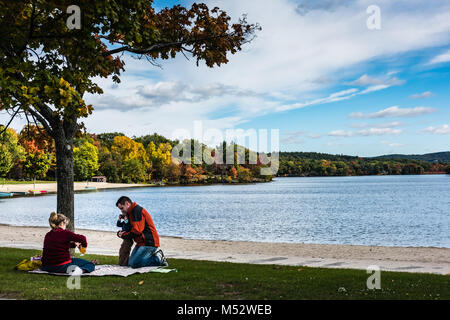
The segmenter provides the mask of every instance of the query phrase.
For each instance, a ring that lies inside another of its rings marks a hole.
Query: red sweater
[[[45,237],[44,242],[42,262],[43,266],[55,266],[60,265],[71,262],[71,258],[69,249],[75,247],[75,242],[80,242],[83,247],[87,247],[86,237],[82,235],[73,233],[69,230],[65,230],[58,228],[48,232]]]

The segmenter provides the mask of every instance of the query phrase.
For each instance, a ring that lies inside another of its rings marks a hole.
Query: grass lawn
[[[267,299],[411,299],[450,300],[450,277],[446,275],[420,274],[381,271],[381,290],[369,290],[366,286],[367,279],[370,275],[364,270],[333,269],[268,265],[258,265],[173,259],[169,259],[170,268],[176,268],[178,272],[163,274],[154,273],[133,275],[126,278],[118,277],[81,277],[81,290],[69,290],[66,286],[67,277],[30,274],[12,269],[22,260],[38,253],[41,251],[10,248],[0,248],[0,297],[18,299],[174,299],[254,299],[258,300]],[[85,255],[85,259],[98,259],[101,264],[117,264],[119,258],[111,256]]]

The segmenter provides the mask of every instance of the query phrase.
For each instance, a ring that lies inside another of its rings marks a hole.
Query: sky
[[[171,139],[177,132],[194,135],[195,125],[201,123],[203,132],[212,129],[225,133],[227,129],[257,130],[279,130],[279,150],[370,156],[395,153],[418,154],[450,150],[450,1],[384,0],[357,1],[337,0],[204,0],[210,8],[216,6],[224,10],[236,21],[245,13],[249,23],[259,23],[262,29],[254,40],[244,46],[242,51],[229,56],[229,63],[220,67],[211,68],[180,55],[172,60],[161,61],[161,68],[129,56],[124,57],[126,69],[118,85],[107,79],[96,79],[104,91],[104,95],[85,95],[85,101],[95,107],[94,113],[84,121],[89,133],[122,132],[130,136],[140,136],[156,132]],[[160,1],[154,2],[158,8],[179,4],[189,7],[194,1]],[[23,124],[17,120],[11,125],[19,130]],[[4,123],[6,118],[2,114],[0,123]]]

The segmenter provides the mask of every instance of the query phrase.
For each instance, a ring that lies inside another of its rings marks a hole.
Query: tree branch
[[[0,131],[0,135],[4,133],[8,128],[12,122],[16,115],[17,115],[21,108],[19,106],[18,108],[15,112],[13,116],[11,118],[7,125]]]
[[[125,51],[126,51],[138,54],[146,54],[152,52],[152,51],[161,49],[173,46],[181,45],[185,42],[181,41],[177,41],[179,42],[164,43],[160,44],[156,44],[148,48],[144,49],[136,49],[130,46],[124,46],[102,53],[102,56],[107,56]]]
[[[25,113],[25,115],[27,122],[27,128],[26,126],[27,132],[27,136],[30,137],[31,137],[30,130],[30,123],[27,113]]]
[[[140,49],[134,48],[130,46],[124,46],[111,50],[102,53],[102,56],[108,56],[117,53],[121,52],[126,51],[138,54],[147,54],[153,51],[167,48],[177,46],[188,45],[204,41],[217,39],[225,37],[232,37],[235,33],[225,33],[217,36],[198,38],[189,40],[185,39],[178,41],[163,43],[158,43],[151,46],[147,48]],[[190,51],[185,49],[182,47],[183,50]]]
[[[58,119],[54,116],[52,115],[52,111],[48,106],[41,102],[37,102],[39,108],[39,112],[38,110],[33,110],[31,105],[29,108],[23,108],[25,113],[28,112],[34,116],[44,127],[51,136],[54,131],[52,128],[57,128],[58,124]],[[13,96],[14,97],[16,101],[20,101],[14,93]],[[16,115],[21,108],[20,105],[18,111],[16,111]],[[10,123],[13,120],[11,119]]]
[[[45,118],[41,116],[38,112],[30,108],[26,111],[28,112],[32,115],[36,123],[36,119],[39,121],[50,135],[53,136],[54,131],[53,131],[51,122],[49,121],[47,122]]]
[[[30,114],[32,117],[37,129],[38,129],[38,132],[43,136],[44,136],[44,132],[42,131],[40,126],[39,126],[37,121],[33,114],[31,112]]]

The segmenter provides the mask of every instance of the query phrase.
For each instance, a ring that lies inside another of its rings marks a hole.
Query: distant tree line
[[[228,144],[224,142],[215,148],[210,148],[205,145],[193,140],[187,140],[183,142],[189,144],[191,149],[191,164],[185,164],[171,157],[172,149],[179,144],[177,140],[173,141],[157,134],[129,138],[121,133],[83,134],[75,138],[73,149],[74,177],[75,181],[86,181],[97,175],[105,176],[108,182],[125,183],[150,183],[155,182],[167,184],[243,183],[271,181],[272,176],[263,176],[259,174],[263,166],[259,161],[255,164],[249,164],[248,158],[251,150],[245,149],[246,162],[238,161],[236,144]],[[33,125],[27,125],[18,133],[9,127],[0,137],[0,178],[5,177],[17,180],[55,180],[56,174],[56,166],[55,145],[53,139],[45,132],[44,128]],[[210,164],[200,161],[195,161],[194,148],[199,148],[203,154],[210,154],[213,158],[216,153],[224,155],[223,164],[219,161]],[[225,158],[228,149],[234,156],[234,163],[228,164]]]
[[[177,140],[173,141],[157,134],[131,138],[119,132],[96,134],[81,134],[75,138],[73,149],[74,175],[75,181],[86,181],[97,175],[105,176],[108,182],[125,183],[201,184],[212,183],[243,183],[272,181],[272,176],[260,175],[261,168],[266,167],[257,160],[257,164],[249,164],[250,149],[245,148],[245,162],[238,158],[238,145],[224,142],[215,148],[211,148],[194,140],[186,140],[182,142],[191,148],[191,164],[186,164],[172,158],[172,149],[181,143]],[[370,158],[309,152],[280,152],[277,176],[342,176],[365,175],[390,175],[450,173],[450,164],[437,161],[425,161],[408,159]],[[0,126],[0,163],[0,177],[18,180],[56,180],[56,170],[55,143],[42,127],[27,125],[18,133],[9,127],[6,131]],[[195,149],[213,157],[223,156],[222,161],[209,164],[195,157]],[[234,154],[234,163],[227,165],[226,153]]]
[[[318,153],[288,152],[280,152],[278,176],[348,176],[371,175],[395,175],[418,174],[450,173],[450,165],[446,163],[404,159],[367,158],[339,155],[333,155]]]
[[[420,155],[411,155],[397,154],[385,155],[377,157],[374,157],[374,159],[401,159],[418,160],[430,162],[438,162],[443,163],[450,164],[450,151],[446,151],[448,152],[441,152],[431,153]]]

